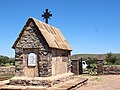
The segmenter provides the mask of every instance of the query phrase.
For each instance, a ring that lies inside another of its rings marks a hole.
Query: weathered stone
[[[120,65],[104,65],[104,60],[98,60],[97,63],[97,72],[99,75],[106,74],[120,74]]]
[[[120,66],[118,65],[108,65],[110,66],[105,65],[104,67],[103,65],[103,73],[106,74],[120,74]]]
[[[72,60],[71,64],[69,65],[72,65],[71,70],[71,72],[75,74],[75,75],[79,75],[80,73],[80,60]]]
[[[101,75],[103,74],[103,70],[104,60],[97,60],[97,72],[100,76]]]
[[[9,67],[0,67],[0,74],[15,74],[15,66],[11,66]]]
[[[45,77],[40,78],[42,77],[38,78],[40,77],[34,78],[26,78],[22,77],[24,78],[20,77],[15,77],[10,80],[10,85],[14,85],[18,86],[22,85],[20,86],[41,86],[50,87],[61,82],[67,81],[74,78],[72,73],[66,73],[65,74],[55,75],[57,76]]]

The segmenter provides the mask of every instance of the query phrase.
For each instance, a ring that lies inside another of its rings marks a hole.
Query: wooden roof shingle
[[[38,20],[32,17],[30,17],[27,22],[32,20],[35,24],[45,39],[49,46],[49,47],[59,49],[68,50],[72,50],[71,46],[69,44],[59,29],[50,25],[40,21],[41,20]],[[13,47],[14,49],[16,45],[19,40],[21,35],[19,35],[19,36],[13,45],[12,49]],[[23,30],[22,30],[20,34],[22,34]]]

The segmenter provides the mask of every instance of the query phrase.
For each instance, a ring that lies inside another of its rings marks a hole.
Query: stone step
[[[85,82],[86,84],[88,79],[77,77],[73,79],[59,84],[60,85],[55,86],[50,88],[49,90],[70,90],[70,89],[79,87],[85,84]]]
[[[60,82],[59,84],[53,85],[53,86],[49,88],[41,86],[20,86],[10,85],[6,85],[0,88],[0,90],[71,90],[72,89],[73,90],[73,88],[76,88],[81,86],[85,84],[85,82],[86,84],[88,79],[84,78],[82,78],[79,76],[80,77],[75,77],[69,80],[64,82]]]
[[[33,86],[14,86],[10,85],[6,85],[2,87],[1,86],[0,90],[46,90],[46,87]]]
[[[0,86],[6,85],[9,84],[9,80],[3,80],[5,81],[0,81]]]
[[[28,77],[14,77],[10,80],[9,84],[10,82],[10,85],[21,86],[41,86],[50,87],[61,82],[68,80],[72,78],[73,78],[74,74],[72,73],[63,73],[65,74],[61,74],[49,77],[30,77],[32,78]]]

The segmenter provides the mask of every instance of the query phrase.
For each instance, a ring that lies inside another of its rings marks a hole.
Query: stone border
[[[15,74],[15,66],[2,66],[4,67],[0,67],[0,74]]]
[[[15,77],[10,80],[10,85],[25,86],[39,86],[50,87],[61,82],[62,82],[72,79],[74,75],[73,73],[64,73],[66,74],[62,74],[49,77],[37,77],[33,78],[23,77]]]

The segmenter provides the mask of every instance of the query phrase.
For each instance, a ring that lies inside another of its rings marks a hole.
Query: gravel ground
[[[88,83],[87,84],[82,86],[83,87],[81,87],[76,90],[120,90],[120,75],[103,75],[99,76],[82,76],[88,78]]]

